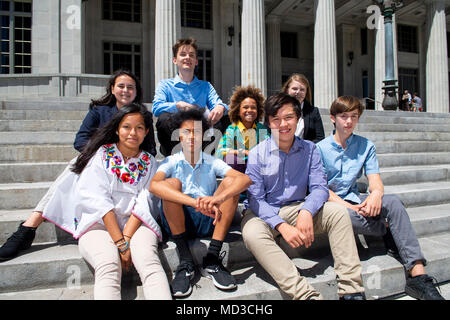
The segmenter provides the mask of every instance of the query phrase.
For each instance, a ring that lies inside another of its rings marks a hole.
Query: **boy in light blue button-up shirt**
[[[163,211],[161,215],[163,227],[176,244],[180,259],[180,263],[175,272],[175,276],[171,284],[173,297],[181,297],[189,295],[192,290],[191,281],[194,275],[194,260],[189,248],[188,240],[197,238],[212,237],[206,256],[203,258],[202,275],[212,279],[216,287],[223,290],[235,289],[236,285],[235,281],[229,271],[224,268],[219,255],[224,240],[235,214],[240,193],[246,190],[251,184],[250,177],[233,169],[223,161],[202,152],[203,134],[208,128],[203,110],[194,108],[176,113],[173,120],[178,129],[175,133],[180,139],[181,151],[165,159],[156,172],[150,186],[150,191],[162,199],[162,207]],[[217,177],[224,178],[218,187],[216,181]]]
[[[377,236],[382,236],[389,254],[395,256],[399,256],[405,268],[409,273],[406,283],[405,292],[416,299],[433,300],[442,300],[442,297],[433,285],[432,280],[425,272],[424,266],[426,261],[421,251],[417,237],[412,227],[407,211],[398,197],[394,195],[385,195],[383,183],[380,176],[375,146],[369,139],[353,134],[364,108],[360,100],[351,96],[342,96],[335,100],[330,107],[330,117],[335,127],[334,133],[317,144],[327,177],[330,196],[329,200],[342,204],[348,208],[353,227],[355,233]],[[369,184],[369,195],[359,195],[356,182],[363,172],[367,176]]]
[[[173,147],[178,143],[172,140],[173,125],[172,117],[174,113],[195,107],[199,107],[205,110],[205,116],[210,123],[212,125],[223,133],[230,123],[228,117],[224,117],[228,110],[228,106],[221,100],[213,86],[209,82],[200,80],[194,74],[196,65],[198,65],[196,40],[192,38],[178,40],[173,47],[173,63],[177,66],[178,72],[174,78],[161,80],[156,89],[152,109],[153,114],[158,117],[156,126],[161,153],[165,156],[170,156]]]

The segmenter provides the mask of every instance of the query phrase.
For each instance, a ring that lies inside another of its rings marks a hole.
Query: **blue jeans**
[[[348,209],[352,223],[354,232],[358,234],[377,236],[383,236],[386,232],[386,227],[384,222],[387,221],[396,245],[399,251],[400,257],[405,268],[409,271],[414,265],[416,261],[421,260],[425,266],[426,261],[421,250],[416,234],[413,228],[406,210],[400,199],[395,195],[384,195],[382,199],[382,208],[379,216],[375,217],[365,217],[356,213],[355,211]],[[362,202],[367,198],[367,195],[359,195]]]

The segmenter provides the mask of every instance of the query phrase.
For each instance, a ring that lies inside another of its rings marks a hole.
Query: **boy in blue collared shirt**
[[[219,254],[224,240],[235,214],[240,193],[247,189],[251,182],[249,177],[233,169],[223,161],[202,152],[203,132],[208,129],[208,125],[201,109],[189,109],[175,114],[173,121],[178,129],[182,150],[164,160],[159,167],[151,182],[150,191],[162,199],[162,225],[175,242],[180,258],[180,263],[175,272],[175,276],[171,284],[172,294],[176,297],[181,297],[189,295],[193,289],[190,282],[194,275],[194,261],[188,245],[188,239],[203,237],[212,237],[207,253],[203,260],[202,275],[212,279],[216,287],[223,290],[235,289],[236,285],[233,276],[223,267]],[[225,178],[217,188],[217,177]]]
[[[364,108],[359,99],[351,96],[342,96],[335,100],[330,107],[330,114],[331,120],[335,126],[335,130],[332,135],[317,144],[327,176],[330,196],[329,200],[342,204],[348,208],[353,227],[355,233],[368,235],[383,236],[389,254],[394,255],[399,255],[406,269],[410,272],[406,282],[405,292],[416,299],[433,300],[442,300],[442,297],[435,288],[432,282],[432,278],[426,275],[424,268],[426,261],[421,251],[417,237],[413,229],[406,210],[398,197],[394,195],[385,195],[380,173],[374,144],[366,138],[353,134]],[[369,195],[360,195],[356,183],[364,171],[368,179],[369,185]]]
[[[227,113],[228,107],[220,98],[213,87],[210,82],[199,80],[194,74],[195,68],[198,64],[197,53],[198,50],[196,40],[192,38],[178,40],[173,47],[173,63],[177,66],[178,72],[175,78],[169,79],[161,80],[156,89],[152,109],[154,116],[158,117],[156,126],[161,153],[165,156],[170,156],[173,147],[178,143],[172,140],[172,133],[174,129],[172,120],[173,114],[181,110],[191,109],[195,106],[199,106],[205,110],[205,115],[210,123],[223,133],[229,124],[228,117],[222,117]]]

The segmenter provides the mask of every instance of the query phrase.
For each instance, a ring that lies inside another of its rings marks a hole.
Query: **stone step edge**
[[[197,278],[193,293],[185,300],[222,299],[256,299],[260,300],[277,299],[287,299],[288,297],[280,291],[268,274],[262,269],[256,261],[233,266],[230,269],[238,284],[237,290],[233,292],[223,292],[215,289],[211,281],[204,278]],[[404,292],[405,278],[403,266],[396,260],[386,255],[379,255],[375,252],[365,251],[359,251],[363,268],[362,276],[367,298],[376,299],[390,296]],[[321,292],[326,300],[337,300],[336,288],[337,288],[331,255],[326,256],[295,258],[293,260],[311,285]],[[444,268],[450,261],[450,254],[448,250],[444,252],[434,252],[434,256],[428,259],[427,273],[436,278],[438,282],[447,282],[450,278],[450,270]],[[135,275],[132,279],[138,286],[139,280]],[[424,248],[424,240],[419,240]],[[12,294],[11,290],[2,294]],[[315,268],[322,272],[313,272]],[[437,236],[430,240],[438,240]],[[89,282],[81,282],[84,286]],[[446,246],[450,245],[447,238]],[[434,244],[427,243],[427,247]],[[57,285],[51,288],[58,288]],[[66,282],[67,287],[70,282]]]

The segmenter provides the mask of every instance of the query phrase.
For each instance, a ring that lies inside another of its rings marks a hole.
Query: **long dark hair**
[[[124,75],[129,77],[133,79],[135,83],[136,87],[136,96],[133,102],[134,103],[142,104],[142,87],[138,78],[131,71],[122,68],[115,71],[111,76],[107,83],[106,88],[106,94],[99,99],[95,100],[91,100],[89,107],[90,110],[96,106],[108,106],[113,107],[116,103],[116,98],[112,93],[111,89],[115,84],[117,78]]]
[[[85,167],[100,147],[106,144],[111,144],[119,142],[119,138],[116,133],[118,130],[120,123],[125,116],[129,114],[138,113],[142,115],[147,130],[152,128],[152,114],[147,109],[147,107],[141,104],[131,103],[120,108],[118,112],[114,115],[112,119],[101,128],[97,130],[79,156],[71,169],[75,174],[81,174]],[[149,132],[145,137],[138,149],[151,153],[154,148],[150,132],[151,130]]]

